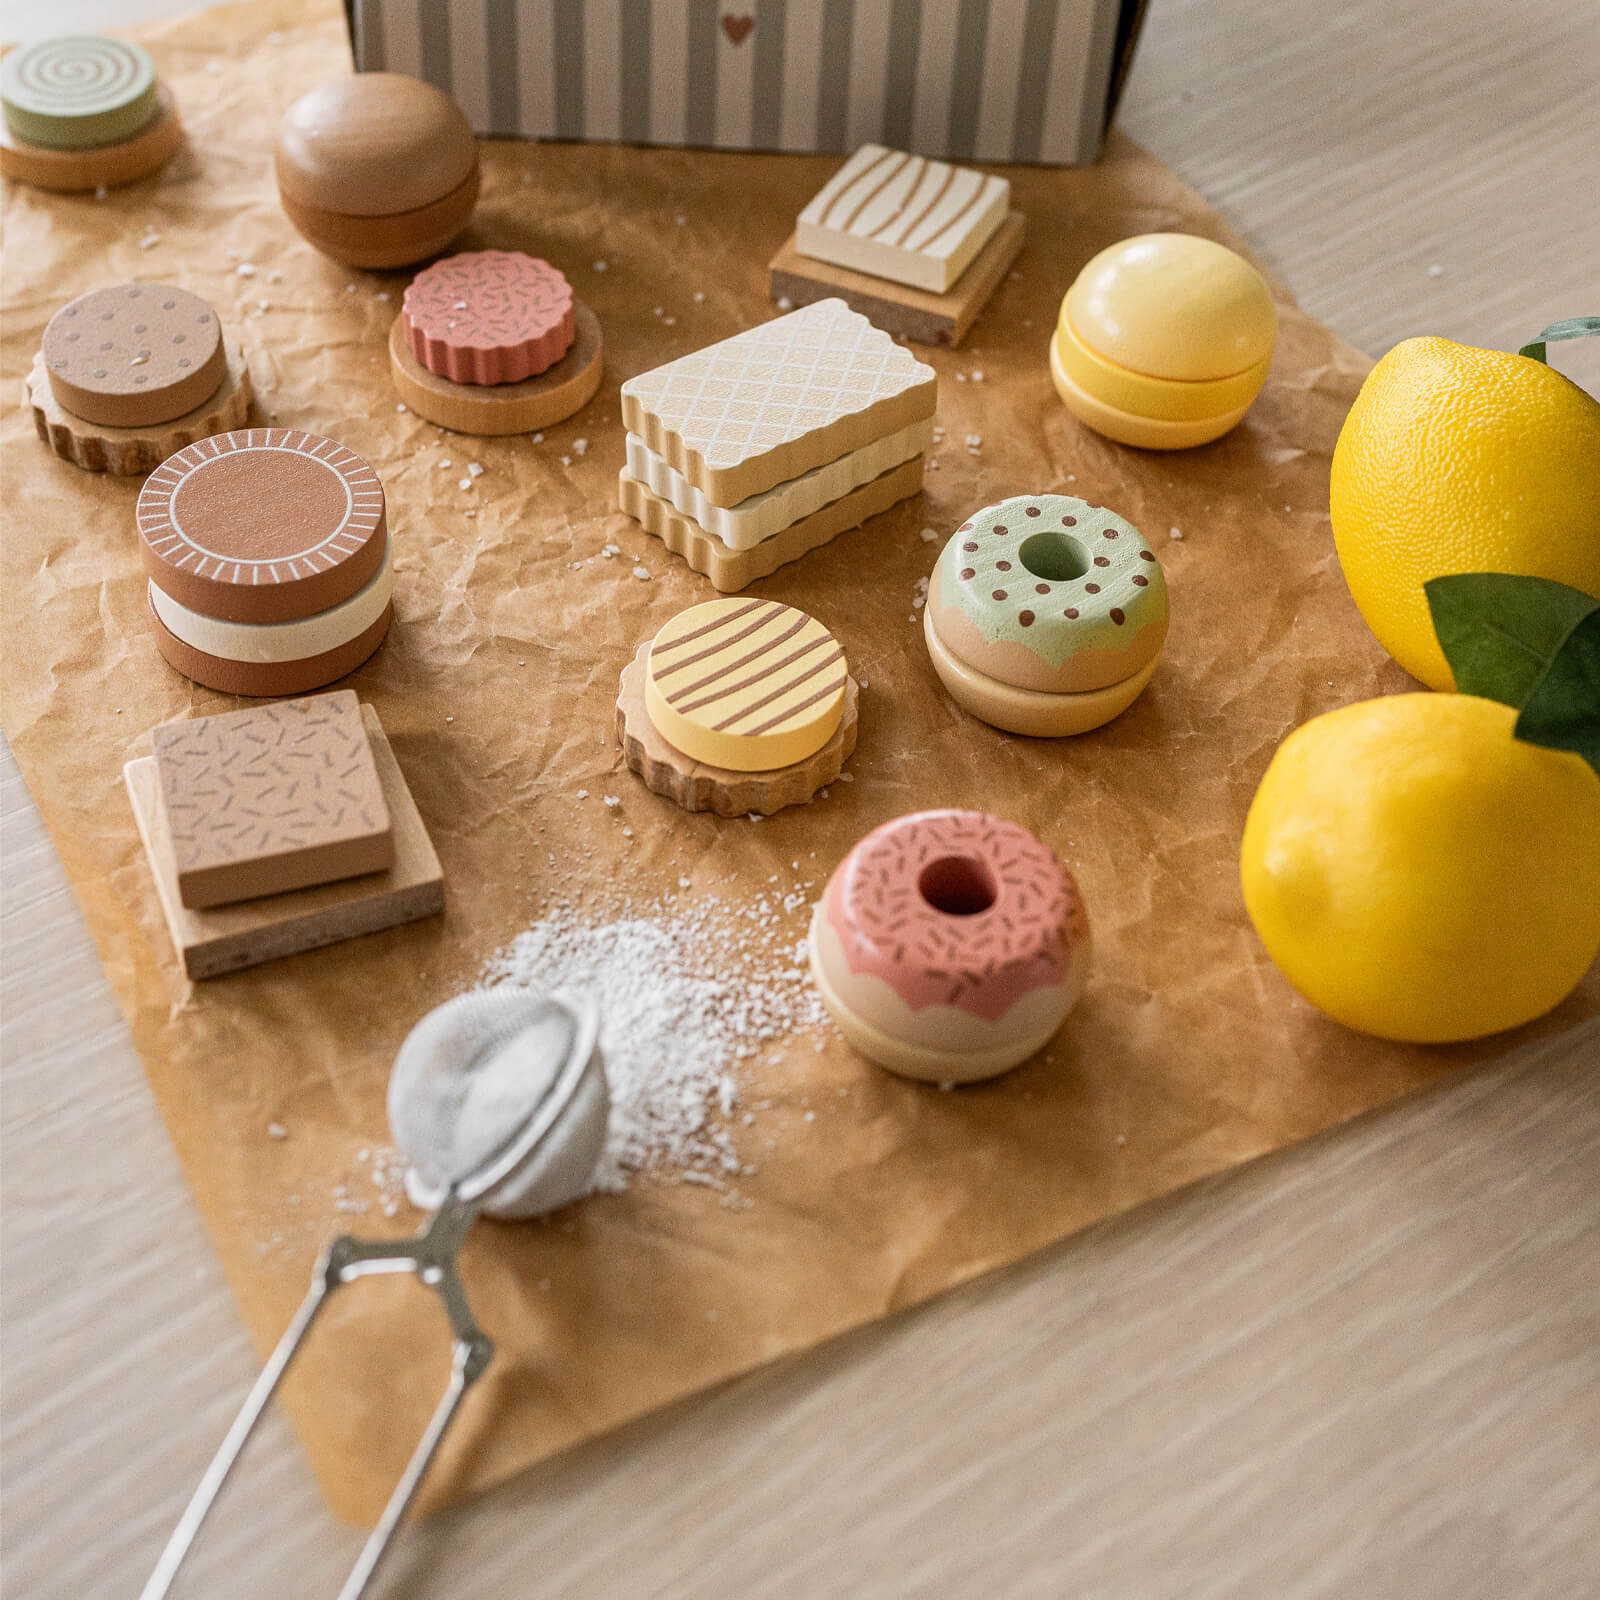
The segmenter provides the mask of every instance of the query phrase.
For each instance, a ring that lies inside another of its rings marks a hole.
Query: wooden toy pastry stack
[[[387,73],[362,73],[318,87],[299,99],[283,117],[275,147],[274,161],[281,203],[292,224],[318,249],[348,266],[393,269],[418,262],[445,249],[470,220],[480,183],[478,146],[464,112],[441,90],[409,76]]]
[[[1010,185],[1005,179],[871,144],[861,147],[800,214],[795,233],[768,266],[771,297],[801,305],[834,295],[890,333],[921,343],[958,346],[1020,252],[1026,233],[1025,218],[1010,209]]]
[[[179,451],[149,477],[138,499],[138,533],[156,642],[168,663],[198,683],[227,693],[263,697],[299,694],[332,682],[359,667],[382,643],[392,622],[394,581],[382,484],[367,462],[334,440],[292,429],[272,428],[229,432]]]
[[[158,80],[153,62],[143,48],[118,38],[75,34],[47,39],[10,51],[0,63],[0,173],[45,190],[72,192],[114,187],[137,181],[162,167],[180,147],[182,134],[171,92]]]
[[[828,298],[629,380],[621,387],[628,460],[619,478],[620,505],[723,592],[737,591],[919,491],[936,402],[936,374],[838,298]]]
[[[175,947],[190,979],[211,977],[433,914],[443,908],[440,864],[375,712],[349,690],[162,725],[152,732],[153,755],[128,763],[124,777]]]
[[[225,333],[213,308],[198,296],[170,285],[126,283],[89,292],[60,309],[49,321],[26,385],[38,435],[59,455],[86,469],[120,475],[141,475],[189,443],[245,423],[251,401],[251,381],[240,346]]]
[[[476,435],[514,434],[551,426],[574,414],[593,397],[603,375],[603,341],[598,321],[588,307],[577,300],[565,276],[549,263],[520,252],[489,250],[453,255],[423,270],[407,289],[389,338],[391,373],[397,392],[414,411],[441,427]]]
[[[838,776],[856,741],[859,687],[849,675],[844,651],[823,623],[775,600],[720,599],[688,608],[642,645],[622,675],[617,710],[617,734],[629,766],[654,791],[674,799],[688,811],[709,810],[724,816],[764,814],[807,800]]]

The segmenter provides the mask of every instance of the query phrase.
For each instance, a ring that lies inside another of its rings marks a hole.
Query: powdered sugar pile
[[[558,907],[488,963],[484,983],[587,993],[600,1008],[600,1042],[612,1099],[610,1125],[595,1179],[595,1189],[622,1190],[630,1172],[672,1168],[680,1178],[721,1185],[742,1171],[741,1159],[717,1117],[728,1118],[739,1099],[738,1068],[795,1032],[823,1024],[826,1014],[806,978],[804,946],[794,944],[793,907],[784,896],[735,911],[710,895],[670,899],[639,913],[625,906],[614,920],[590,923],[569,907]]]

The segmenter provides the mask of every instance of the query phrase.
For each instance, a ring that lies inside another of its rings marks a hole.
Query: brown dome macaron
[[[172,456],[152,474],[139,497],[138,520],[141,558],[151,585],[151,608],[158,643],[169,662],[195,680],[228,692],[266,695],[304,692],[352,671],[381,644],[392,618],[393,569],[389,559],[385,495],[376,473],[361,457],[338,442],[297,429],[246,429],[202,441]]]
[[[479,151],[472,129],[460,107],[440,89],[404,74],[362,73],[315,88],[295,103],[283,117],[275,147],[275,166],[281,202],[293,225],[318,249],[349,266],[394,269],[441,252],[469,221],[479,190]]]

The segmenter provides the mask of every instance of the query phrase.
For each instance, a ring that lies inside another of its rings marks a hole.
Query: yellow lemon
[[[1600,404],[1561,374],[1533,359],[1429,337],[1406,340],[1385,355],[1368,376],[1344,424],[1331,462],[1330,509],[1336,546],[1351,595],[1382,646],[1412,675],[1436,690],[1456,687],[1435,635],[1422,584],[1445,573],[1492,571],[1550,578],[1600,598]]]
[[[1414,693],[1358,703],[1313,719],[1288,736],[1275,755],[1249,808],[1240,867],[1247,910],[1272,959],[1305,998],[1350,1028],[1400,1041],[1440,1042],[1473,1038],[1519,1025],[1553,1008],[1576,986],[1600,949],[1600,776],[1579,756],[1514,740],[1514,709],[1476,696]]]

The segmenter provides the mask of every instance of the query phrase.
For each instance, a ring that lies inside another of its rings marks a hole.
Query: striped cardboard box
[[[1068,163],[1094,159],[1136,36],[1143,0],[349,0],[357,69],[398,71],[425,78],[452,93],[480,134],[801,151],[848,151],[868,141],[952,159]]]

